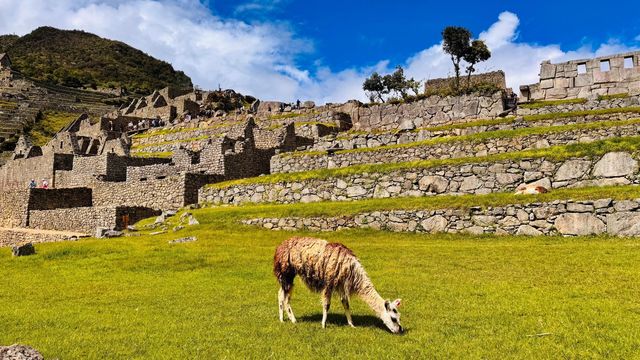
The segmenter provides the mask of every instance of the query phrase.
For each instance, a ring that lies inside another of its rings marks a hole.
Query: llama
[[[548,193],[549,191],[548,189],[542,186],[537,185],[533,184],[520,184],[516,189],[515,195],[519,195],[534,194]]]
[[[327,314],[330,307],[332,293],[336,291],[340,296],[347,320],[349,326],[354,327],[351,316],[350,307],[350,295],[357,294],[366,302],[392,333],[402,333],[403,329],[400,323],[400,314],[398,310],[402,300],[398,299],[393,301],[385,300],[379,295],[358,259],[351,250],[339,243],[330,243],[321,239],[295,237],[284,241],[277,247],[274,257],[274,273],[280,285],[278,296],[279,302],[279,320],[283,322],[283,311],[294,324],[296,320],[290,305],[295,276],[299,275],[308,288],[312,291],[321,293],[323,309],[322,328],[326,327]]]

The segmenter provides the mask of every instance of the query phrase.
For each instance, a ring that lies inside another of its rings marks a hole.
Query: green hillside
[[[182,88],[192,88],[191,79],[181,71],[175,71],[170,64],[152,57],[124,43],[105,39],[86,32],[61,30],[49,27],[41,27],[22,37],[8,35],[0,36],[0,52],[7,52],[13,61],[13,68],[32,78],[53,84],[71,87],[105,87],[114,88],[123,87],[132,93],[148,93],[156,89],[170,85]]]

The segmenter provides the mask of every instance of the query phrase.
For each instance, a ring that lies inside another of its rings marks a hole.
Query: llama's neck
[[[364,302],[366,302],[375,313],[379,316],[384,313],[385,309],[385,301],[379,294],[376,290],[371,281],[365,273],[360,281],[360,285],[357,289],[357,292]]]

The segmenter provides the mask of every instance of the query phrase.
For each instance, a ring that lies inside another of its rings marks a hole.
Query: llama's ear
[[[395,307],[399,307],[401,305],[402,301],[401,299],[398,299],[394,300],[394,303]]]
[[[386,310],[388,311],[390,310],[389,308],[389,304],[390,304],[389,300],[385,300],[385,301],[384,305]]]

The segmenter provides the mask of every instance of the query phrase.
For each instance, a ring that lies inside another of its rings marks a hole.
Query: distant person
[[[29,184],[29,188],[32,189],[37,188],[37,181],[36,183],[35,179],[31,179],[30,183]]]
[[[296,101],[296,108],[299,109],[300,109],[300,107],[301,103],[299,99]]]
[[[42,179],[42,189],[47,189],[49,188],[49,184],[47,180],[46,179]]]

